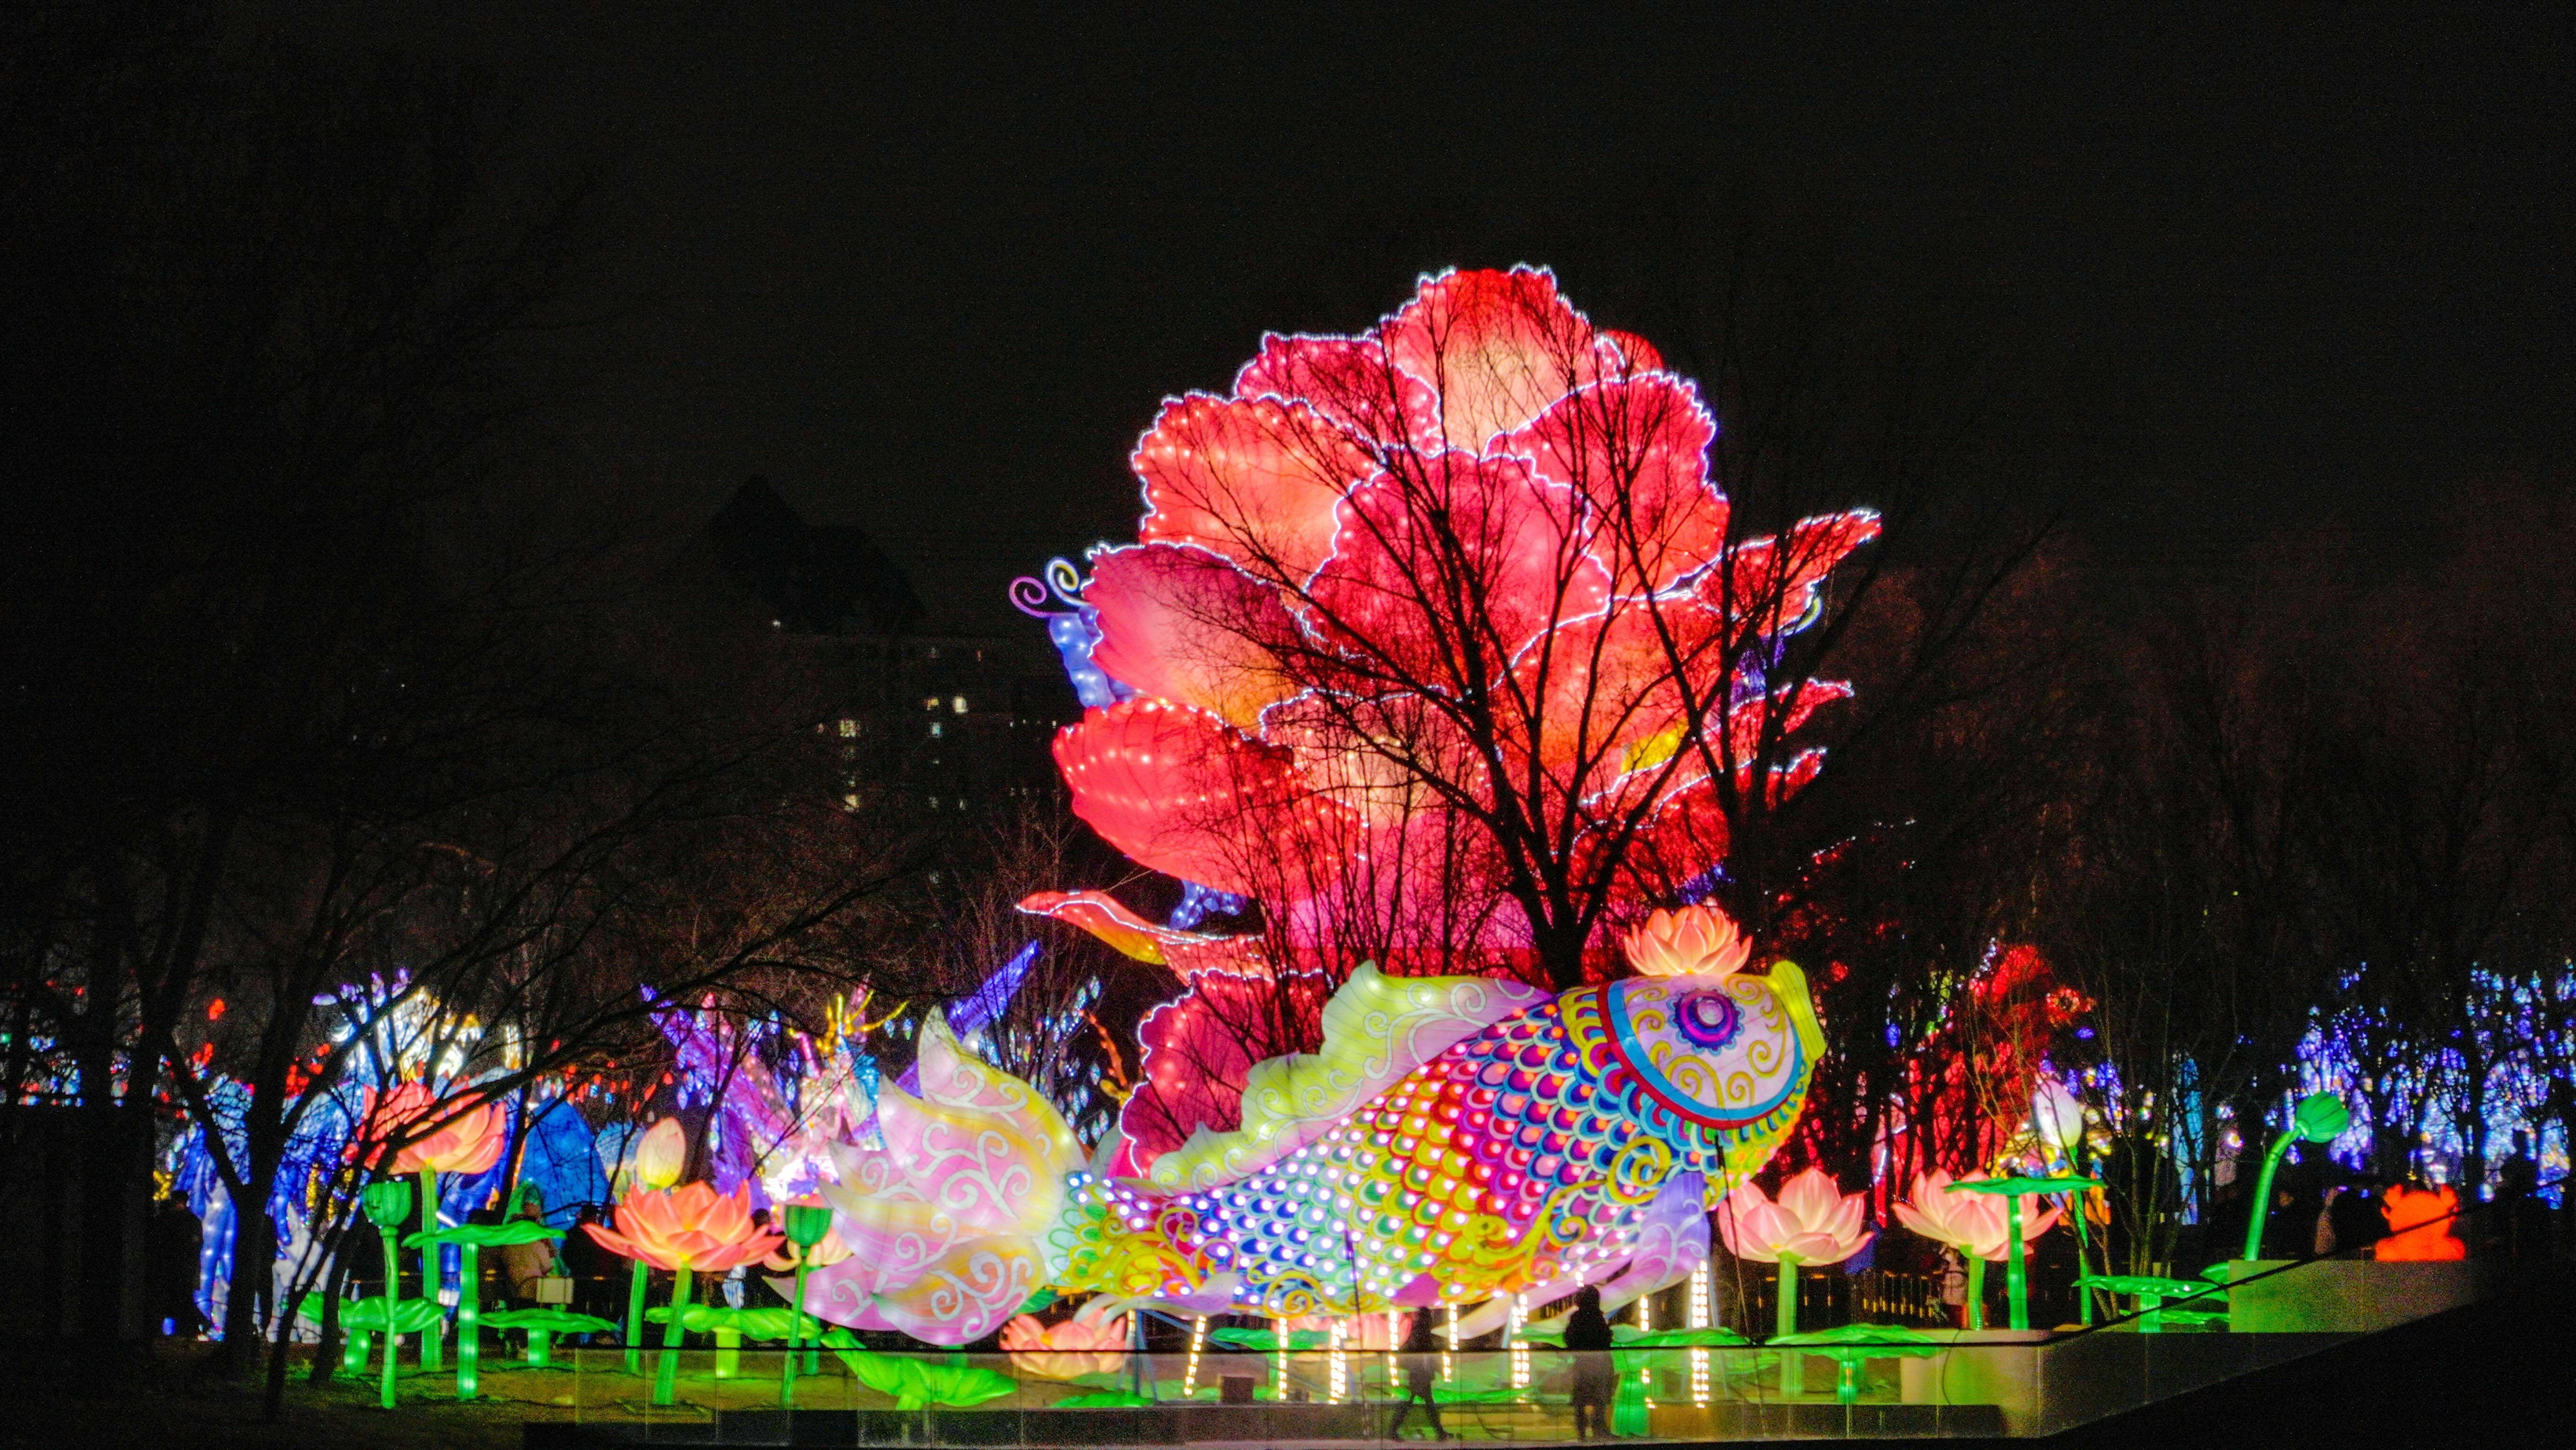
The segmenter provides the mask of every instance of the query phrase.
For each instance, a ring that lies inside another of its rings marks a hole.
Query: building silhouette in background
[[[1047,745],[1056,726],[1079,714],[1054,653],[1037,630],[1024,639],[944,633],[905,573],[860,527],[811,525],[761,476],[739,487],[674,563],[673,578],[713,604],[718,627],[766,635],[779,689],[790,692],[836,759],[845,805],[890,795],[892,804],[955,818],[1056,787]]]

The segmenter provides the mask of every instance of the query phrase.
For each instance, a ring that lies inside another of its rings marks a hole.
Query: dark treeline
[[[144,1320],[140,1235],[158,1153],[184,1121],[200,1124],[240,1223],[223,1326],[236,1359],[325,1271],[367,1162],[321,1166],[329,1184],[280,1183],[290,1144],[326,1103],[348,1112],[404,1058],[498,1098],[571,1079],[650,1085],[664,1061],[647,1003],[672,998],[819,1027],[829,1002],[864,981],[894,996],[947,993],[959,968],[907,947],[939,904],[928,871],[984,847],[937,840],[899,804],[838,780],[814,733],[837,705],[775,640],[703,622],[619,531],[612,487],[544,433],[527,379],[596,311],[584,175],[522,153],[497,92],[474,74],[386,54],[319,54],[220,6],[23,6],[0,22],[0,486],[15,514],[0,538],[0,798],[0,1102],[80,1117],[70,1331],[129,1337]],[[324,1202],[294,1285],[269,1283],[275,1193]]]

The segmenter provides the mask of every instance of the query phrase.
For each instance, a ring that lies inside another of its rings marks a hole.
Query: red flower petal
[[[1234,390],[1239,398],[1272,397],[1304,403],[1344,430],[1379,461],[1392,451],[1438,436],[1437,401],[1428,385],[1394,367],[1376,337],[1265,336],[1259,355],[1239,372]]]
[[[1610,589],[1607,569],[1580,549],[1571,491],[1542,483],[1517,459],[1451,452],[1409,462],[1401,471],[1382,473],[1349,496],[1339,508],[1335,551],[1308,588],[1319,631],[1354,655],[1354,669],[1373,675],[1376,688],[1459,692],[1501,678],[1518,652],[1544,631],[1603,609]]]
[[[1130,458],[1148,506],[1138,534],[1145,543],[1193,544],[1211,550],[1260,580],[1291,584],[1301,583],[1330,550],[1334,505],[1344,492],[1373,469],[1370,455],[1313,409],[1273,399],[1229,399],[1200,394],[1169,402]]]
[[[1502,445],[1532,459],[1539,477],[1583,496],[1602,540],[1595,550],[1614,562],[1617,588],[1624,593],[1660,591],[1717,557],[1725,542],[1728,504],[1709,484],[1706,453],[1717,427],[1689,382],[1665,374],[1610,380],[1566,394]]]
[[[1092,655],[1098,667],[1142,694],[1212,710],[1239,728],[1252,729],[1262,709],[1291,692],[1266,641],[1291,644],[1295,626],[1273,587],[1258,583],[1204,550],[1152,543],[1097,555],[1083,601],[1096,609],[1101,638]]]
[[[1332,808],[1300,785],[1283,751],[1253,741],[1208,712],[1141,697],[1107,709],[1095,709],[1056,736],[1054,753],[1078,814],[1115,847],[1152,868],[1225,891],[1246,892],[1246,858],[1300,829],[1300,817]]]
[[[1441,406],[1438,434],[1416,440],[1420,446],[1483,450],[1492,438],[1519,429],[1575,387],[1626,371],[1627,361],[1558,295],[1553,275],[1541,269],[1517,268],[1510,271],[1456,271],[1430,281],[1381,329],[1388,355],[1399,369],[1434,390]]]

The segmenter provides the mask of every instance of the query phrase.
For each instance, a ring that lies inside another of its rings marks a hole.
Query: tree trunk
[[[82,1128],[80,1204],[80,1337],[97,1344],[113,1344],[127,1337],[127,1292],[132,1276],[128,1262],[130,1211],[139,1188],[134,1170],[137,1149],[128,1120],[136,1115],[121,1108],[115,1085],[113,1024],[83,1022],[86,1043],[79,1059]],[[95,1004],[83,1017],[94,1017],[101,1008]]]

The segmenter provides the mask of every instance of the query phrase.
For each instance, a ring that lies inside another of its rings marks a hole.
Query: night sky
[[[1578,261],[1637,244],[1624,219],[1697,188],[1785,197],[1835,216],[1857,268],[1934,294],[1969,320],[1999,382],[1997,418],[2042,462],[2065,455],[2055,508],[2138,551],[2270,535],[2321,510],[2339,530],[2402,540],[2447,493],[2500,472],[2563,480],[2569,429],[2569,20],[2565,11],[2304,7],[2257,22],[2146,7],[2115,23],[2024,16],[1969,24],[1818,17],[1671,24],[1604,6],[1451,23],[1276,5],[1044,23],[946,7],[614,3],[454,8],[407,38],[471,53],[529,96],[532,139],[607,161],[605,281],[650,307],[575,344],[590,378],[560,398],[560,427],[635,477],[636,506],[693,524],[747,474],[765,473],[815,521],[863,525],[904,562],[949,628],[1008,628],[1005,579],[1133,525],[1125,454],[1165,393],[1225,385],[1264,329],[1354,329],[1407,295],[1416,272],[1451,264],[1555,263],[1578,305],[1595,296]]]

